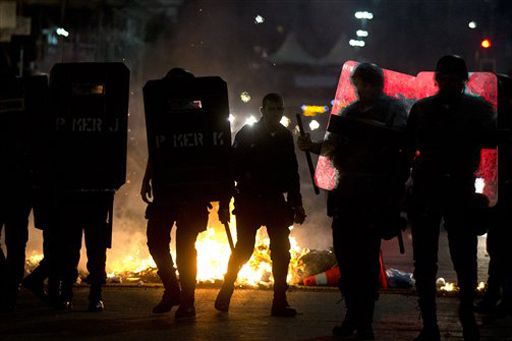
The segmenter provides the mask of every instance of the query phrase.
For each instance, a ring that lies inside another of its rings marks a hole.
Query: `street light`
[[[353,47],[363,47],[365,46],[365,42],[362,40],[350,39],[349,41],[349,45]]]
[[[357,30],[356,33],[357,37],[368,37],[369,34],[368,31],[364,30]]]
[[[67,37],[69,36],[69,32],[63,28],[60,27],[56,29],[56,34],[60,36]]]
[[[366,11],[356,11],[354,15],[356,19],[365,19],[370,20],[374,18],[373,13]]]

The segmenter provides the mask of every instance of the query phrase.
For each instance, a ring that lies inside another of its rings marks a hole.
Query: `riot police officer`
[[[341,174],[339,186],[328,195],[328,214],[334,218],[332,224],[334,249],[341,273],[340,290],[345,300],[346,310],[344,321],[333,329],[334,336],[345,337],[357,332],[359,339],[368,340],[375,339],[372,327],[373,316],[378,287],[380,241],[387,232],[389,227],[399,228],[399,204],[407,172],[407,168],[400,151],[406,124],[407,116],[405,109],[399,101],[384,94],[384,73],[376,64],[360,63],[353,72],[351,78],[359,99],[345,108],[339,116],[332,116],[328,129],[329,134],[323,143],[313,143],[308,136],[299,139],[299,148],[328,156]]]
[[[407,149],[412,165],[412,192],[409,216],[412,227],[416,286],[419,297],[419,304],[423,321],[423,328],[416,340],[440,340],[436,311],[436,281],[438,241],[441,219],[444,218],[444,225],[448,233],[450,252],[460,287],[460,296],[459,316],[463,329],[464,340],[479,340],[479,333],[472,309],[474,294],[477,282],[477,235],[472,226],[471,214],[475,199],[474,190],[475,172],[479,166],[481,148],[491,141],[496,126],[491,105],[480,98],[464,94],[465,84],[468,79],[468,72],[464,60],[457,56],[449,55],[439,59],[436,66],[435,79],[439,89],[435,95],[418,101],[411,110],[407,126],[408,144]]]
[[[106,261],[107,249],[111,247],[111,239],[113,215],[113,204],[115,192],[125,181],[129,75],[129,71],[123,63],[70,63],[68,64],[56,64],[51,71],[50,90],[54,130],[52,136],[49,188],[50,207],[49,222],[49,296],[56,308],[68,310],[72,308],[73,286],[77,279],[82,238],[84,234],[87,253],[87,269],[89,273],[86,280],[90,285],[88,310],[92,312],[100,312],[104,310],[102,295],[102,286],[106,280]]]
[[[224,82],[217,77],[196,78],[193,74],[181,68],[172,68],[163,79],[148,82],[144,88],[148,134],[151,142],[156,138],[169,141],[173,139],[166,136],[182,136],[183,131],[197,130],[205,139],[191,147],[180,142],[150,145],[150,154],[141,188],[141,199],[148,204],[146,211],[147,227],[147,245],[158,269],[158,274],[164,286],[164,292],[160,301],[153,309],[153,313],[165,313],[170,311],[173,306],[179,306],[175,313],[175,320],[191,319],[195,317],[195,293],[197,269],[197,253],[195,245],[198,234],[206,229],[208,220],[211,197],[207,194],[208,190],[200,183],[205,179],[198,179],[205,171],[202,167],[202,162],[210,162],[218,147],[207,144],[206,132],[215,128],[205,123],[203,130],[199,127],[200,123],[191,119],[194,113],[200,112],[200,119],[219,121],[219,117],[227,113],[227,105],[220,110],[207,106],[213,103],[222,103],[227,93],[211,95],[217,89],[214,84],[223,86]],[[174,177],[170,174],[183,164],[174,158],[183,156],[183,145],[188,156],[194,155],[194,165],[187,168],[187,179]],[[176,223],[176,263],[179,274],[179,282],[170,250],[171,230]],[[152,124],[154,121],[172,116],[176,119],[168,124]],[[225,117],[220,117],[221,124],[229,132],[229,126]],[[203,88],[201,84],[206,84],[213,79],[212,88]],[[210,99],[201,101],[206,92]],[[211,189],[216,192],[219,186],[214,184]],[[210,167],[206,172],[214,173]],[[205,154],[209,147],[210,155]],[[200,108],[199,101],[205,106]],[[163,168],[170,166],[170,171]],[[216,182],[215,178],[210,184]]]
[[[14,308],[20,283],[24,275],[25,261],[25,249],[28,237],[28,220],[30,212],[37,200],[40,186],[42,157],[44,159],[44,140],[41,135],[46,133],[45,126],[40,124],[39,119],[44,116],[47,85],[47,76],[36,76],[16,77],[8,66],[7,60],[2,53],[0,72],[0,117],[2,130],[0,134],[2,139],[0,155],[5,164],[0,171],[1,190],[0,195],[0,231],[4,229],[7,252],[7,256],[2,263],[3,271],[0,282],[0,301],[3,309],[10,310]],[[39,297],[46,297],[42,281],[39,286],[29,286]],[[39,209],[34,214],[35,225],[39,228],[43,227]]]
[[[2,189],[0,196],[0,231],[5,230],[5,241],[7,254],[5,258],[4,271],[0,280],[1,310],[10,310],[14,309],[20,283],[24,275],[25,259],[25,248],[28,237],[28,218],[31,208],[31,199],[32,187],[29,145],[21,138],[21,131],[29,128],[23,120],[26,116],[24,93],[20,83],[14,74],[3,68],[1,76],[0,93],[0,112],[2,123],[2,147],[1,156],[5,163],[1,170],[0,178]]]
[[[289,306],[286,298],[288,265],[290,261],[289,227],[293,222],[302,223],[305,217],[301,196],[297,162],[291,133],[280,124],[284,109],[283,98],[278,94],[270,93],[263,98],[261,110],[262,118],[252,126],[246,125],[237,133],[233,146],[233,161],[234,177],[236,182],[235,205],[237,228],[237,243],[229,261],[223,285],[216,299],[215,308],[221,311],[228,311],[231,297],[239,270],[250,258],[253,253],[256,233],[261,226],[265,225],[269,234],[274,282],[274,298],[270,315],[290,317],[296,315],[296,310]],[[225,211],[228,203],[221,204],[221,211]],[[288,198],[283,198],[286,192]]]

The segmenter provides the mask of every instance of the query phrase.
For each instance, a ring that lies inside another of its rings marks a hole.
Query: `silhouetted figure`
[[[5,56],[1,54],[0,81],[0,100],[1,152],[2,166],[0,172],[0,233],[3,227],[5,234],[5,241],[7,254],[2,263],[3,272],[0,278],[0,303],[2,310],[10,310],[14,309],[19,286],[24,275],[25,263],[25,249],[28,238],[28,218],[34,203],[39,184],[40,164],[39,159],[43,151],[40,147],[41,143],[40,135],[45,129],[37,121],[45,112],[45,99],[48,79],[44,76],[17,78],[9,67]],[[45,296],[44,290],[41,286],[36,292],[41,297]],[[38,219],[36,226],[41,227]]]
[[[144,88],[144,96],[149,139],[160,138],[157,144],[149,144],[150,153],[141,189],[142,200],[148,204],[146,211],[148,248],[158,268],[158,274],[164,286],[164,292],[160,302],[153,309],[153,313],[165,313],[171,311],[172,307],[179,305],[175,313],[175,320],[191,319],[195,317],[195,293],[197,270],[197,253],[195,245],[198,234],[206,230],[208,220],[211,196],[207,185],[200,184],[206,179],[199,174],[206,172],[215,173],[217,155],[219,148],[213,145],[207,134],[215,131],[217,122],[221,121],[222,129],[229,131],[226,117],[216,117],[228,113],[227,102],[219,106],[227,94],[221,90],[226,84],[217,77],[195,78],[193,74],[181,68],[172,68],[162,80],[149,81]],[[171,230],[176,223],[176,263],[179,274],[179,282],[170,249]],[[196,130],[200,139],[182,140],[184,130],[187,134]],[[212,192],[218,191],[217,179],[212,179]],[[172,176],[180,172],[185,163],[188,163],[181,177]],[[214,165],[210,169],[203,167],[211,160]],[[230,137],[228,132],[225,136],[230,144]],[[177,160],[181,158],[187,158],[192,161]],[[207,88],[201,88],[205,83]],[[217,107],[208,107],[212,104]],[[213,88],[208,88],[209,83]]]
[[[511,130],[512,122],[512,79],[504,75],[498,75],[498,115],[497,122],[498,130],[505,133],[499,135],[498,144],[498,171],[499,175],[498,190],[498,203],[491,209],[492,217],[487,236],[487,250],[489,258],[487,288],[483,298],[475,305],[475,311],[484,314],[489,314],[501,317],[512,314],[512,268],[510,264],[510,242],[512,238],[512,233],[509,226],[512,219],[512,212],[510,208],[512,201],[512,183],[509,179],[512,175],[512,161],[509,157],[512,150]]]
[[[0,233],[3,226],[5,233],[6,254],[5,261],[5,272],[0,281],[0,303],[2,310],[14,310],[19,285],[24,275],[25,257],[25,248],[28,237],[28,218],[31,208],[31,182],[30,153],[29,146],[23,138],[22,132],[29,127],[24,127],[26,115],[23,90],[19,80],[11,73],[4,69],[0,79],[0,110],[2,130],[1,134],[2,142],[2,164],[0,178],[2,189],[0,201]]]
[[[477,234],[471,214],[475,203],[474,173],[479,165],[481,148],[491,141],[495,130],[495,121],[491,105],[480,98],[464,94],[465,84],[468,79],[467,67],[463,59],[457,56],[445,56],[440,59],[436,66],[435,79],[439,88],[437,95],[420,100],[412,107],[408,121],[408,154],[412,164],[412,191],[409,216],[412,229],[416,286],[419,297],[419,304],[423,321],[423,328],[416,340],[440,340],[436,311],[436,283],[438,243],[441,220],[447,230],[451,256],[458,279],[460,300],[459,315],[465,340],[479,340],[479,332],[473,313],[473,304],[474,294],[477,283]]]
[[[510,248],[511,234],[509,230],[509,225],[512,220],[510,209],[498,202],[497,206],[492,209],[496,215],[487,233],[487,252],[489,256],[487,287],[483,298],[474,306],[477,313],[494,315],[499,317],[503,317],[507,315],[512,315],[512,280],[510,266]]]
[[[82,238],[84,234],[87,254],[87,269],[89,273],[86,280],[90,285],[88,311],[99,312],[105,310],[102,298],[102,286],[106,280],[106,253],[111,244],[114,193],[125,182],[129,71],[123,63],[71,63],[69,64],[57,64],[52,68],[50,80],[51,111],[54,128],[52,136],[49,188],[50,207],[49,220],[49,295],[55,309],[72,310],[73,286],[78,277],[78,268]]]
[[[241,268],[250,258],[254,250],[256,233],[262,225],[266,226],[269,237],[274,281],[274,297],[271,312],[272,316],[282,316],[291,317],[296,315],[296,310],[289,306],[286,298],[288,269],[290,258],[289,226],[295,222],[301,224],[305,218],[300,191],[299,175],[292,134],[280,124],[284,109],[281,95],[272,93],[264,96],[261,109],[262,119],[253,125],[246,125],[237,133],[233,146],[233,161],[234,177],[236,182],[235,205],[237,232],[237,242],[229,261],[223,285],[216,299],[215,308],[221,311],[228,311],[230,300],[234,290],[234,284]],[[223,202],[220,206],[227,207],[228,202]]]
[[[361,63],[355,69],[351,77],[359,99],[346,107],[339,116],[332,116],[328,129],[329,135],[324,143],[312,143],[308,135],[304,138],[299,138],[299,148],[323,154],[331,158],[335,166],[340,171],[340,180],[337,188],[328,196],[328,214],[333,217],[333,242],[335,254],[341,271],[340,290],[345,300],[346,308],[345,318],[341,325],[333,328],[333,335],[340,337],[345,337],[357,332],[359,339],[370,340],[374,338],[372,326],[375,303],[378,296],[379,256],[381,239],[386,233],[388,225],[399,228],[399,205],[407,172],[400,149],[406,125],[407,115],[403,105],[397,100],[388,96],[383,93],[384,81],[383,71],[375,64]]]

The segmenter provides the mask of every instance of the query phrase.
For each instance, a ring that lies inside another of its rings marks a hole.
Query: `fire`
[[[209,224],[207,230],[199,235],[196,243],[196,247],[198,254],[198,271],[197,278],[198,282],[213,282],[222,280],[231,254],[224,226],[211,215]],[[272,272],[272,264],[270,254],[270,241],[267,233],[265,229],[260,229],[257,234],[255,248],[252,256],[248,263],[243,266],[238,276],[237,284],[244,286],[269,286],[273,283]],[[309,251],[300,247],[294,237],[290,237],[291,251],[291,258],[288,281],[292,283],[296,282],[295,275],[300,269],[300,265],[298,260],[301,256]],[[236,219],[232,215],[230,223],[230,229],[234,240],[236,241]],[[217,212],[217,206],[215,203],[212,212]]]
[[[216,216],[218,206],[215,202],[211,211],[207,229],[199,235],[196,242],[198,275],[196,280],[201,283],[215,283],[223,280],[231,252],[224,227],[218,220]],[[109,282],[119,283],[123,282],[143,284],[148,283],[159,283],[156,266],[152,258],[145,249],[127,250],[124,255],[113,258],[107,256],[107,277]],[[272,265],[270,254],[270,241],[266,229],[262,227],[257,234],[254,252],[248,263],[244,265],[238,276],[237,285],[249,287],[269,287],[273,284]],[[303,265],[299,259],[310,250],[300,247],[295,238],[290,237],[291,251],[290,249],[291,259],[288,277],[288,282],[292,284],[299,283]],[[27,263],[30,270],[36,267],[43,255],[35,252],[27,258]],[[236,217],[231,216],[230,227],[234,241],[236,241]],[[173,259],[176,259],[175,250],[171,250]]]
[[[44,258],[43,254],[39,253],[35,251],[32,251],[30,255],[26,257],[26,262],[27,268],[31,271],[37,267],[40,261]]]

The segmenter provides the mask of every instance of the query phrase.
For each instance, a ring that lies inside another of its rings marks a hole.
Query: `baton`
[[[314,175],[314,168],[310,152],[309,151],[305,151],[306,158],[311,178],[313,186],[314,191],[317,195],[320,193],[318,188],[315,182]],[[299,131],[301,136],[305,136],[305,133],[303,125],[301,116],[300,114],[296,114],[297,123],[299,128]]]
[[[230,223],[223,223],[223,224],[225,228],[226,233],[228,240],[229,245],[232,252],[233,254],[234,248],[234,244],[230,229],[229,224]]]
[[[402,234],[402,230],[399,230],[399,232],[397,236],[398,240],[399,250],[400,250],[400,254],[405,254],[405,250],[403,238]]]

